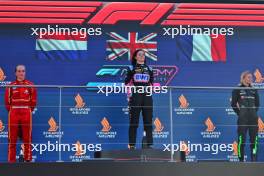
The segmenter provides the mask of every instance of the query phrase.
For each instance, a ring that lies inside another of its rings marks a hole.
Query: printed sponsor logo
[[[78,93],[75,98],[76,104],[76,106],[74,107],[79,108],[83,108],[85,106],[85,102],[84,102],[82,97],[81,97],[79,93]]]
[[[217,131],[215,131],[216,127],[210,117],[208,117],[204,122],[204,123],[206,126],[206,130],[201,132],[202,137],[205,138],[219,138],[221,134],[221,132]]]
[[[51,132],[56,132],[58,129],[58,127],[56,122],[54,118],[52,117],[51,117],[48,122],[48,123],[50,127],[48,131]]]
[[[0,138],[8,138],[8,132],[4,129],[6,129],[2,120],[0,118]]]
[[[180,151],[184,151],[185,153],[185,158],[186,162],[195,162],[196,160],[196,155],[192,155],[190,149],[185,141],[180,141]]]
[[[264,80],[264,76],[263,78],[262,74],[259,69],[256,69],[254,73],[255,78],[255,82],[258,83],[262,83]]]
[[[190,108],[189,105],[190,105],[186,97],[182,94],[178,97],[179,105],[179,107],[175,108],[174,111],[175,111],[177,115],[192,115],[195,110],[194,108]]]
[[[1,82],[5,80],[6,78],[5,74],[2,68],[0,68],[0,80]]]
[[[236,117],[236,114],[233,109],[232,107],[229,107],[225,109],[225,110],[228,116],[229,115],[235,115]],[[229,98],[229,104],[231,104],[232,98]]]
[[[5,81],[7,77],[4,72],[4,71],[0,66],[0,85],[7,85],[11,83],[10,81]]]
[[[98,138],[115,138],[117,134],[117,132],[112,130],[111,131],[112,127],[109,122],[107,118],[105,116],[101,121],[102,128],[101,131],[97,131],[96,134]]]
[[[104,65],[96,74],[96,75],[100,80],[100,82],[89,82],[88,81],[87,86],[94,86],[92,87],[111,85],[114,83],[121,86],[124,81],[125,78],[129,67],[128,65]],[[154,79],[154,83],[158,84],[161,86],[165,86],[169,84],[173,79],[175,77],[179,70],[177,66],[165,65],[150,65],[150,67],[152,67]],[[109,82],[109,80],[113,80],[115,81]]]
[[[91,109],[87,107],[86,107],[85,103],[86,104],[83,99],[81,95],[78,93],[75,97],[75,103],[76,103],[75,107],[69,109],[70,112],[75,115],[85,115],[89,114],[89,113]]]
[[[129,115],[129,106],[124,107],[122,108],[122,112],[126,115]],[[128,100],[129,102],[129,97]]]
[[[86,145],[83,145],[79,142],[81,141],[77,141],[75,144],[74,149],[76,151],[74,155],[70,155],[70,160],[73,162],[80,162],[84,160],[90,159],[91,157],[90,155],[86,155],[86,149],[84,149],[84,146]]]
[[[232,145],[232,154],[227,156],[228,160],[232,162],[239,162],[238,153],[238,145],[237,141],[234,141]],[[245,156],[245,160],[247,158],[246,154]]]
[[[164,131],[164,126],[158,117],[156,117],[156,118],[153,123],[154,123],[154,128],[155,126],[153,133],[153,137],[156,138],[168,138],[169,132],[170,131]]]
[[[255,81],[252,85],[255,87],[264,87],[264,83],[262,82],[264,82],[264,78],[260,70],[260,69],[257,68],[254,73],[255,79]]]
[[[43,134],[45,138],[59,138],[63,136],[64,134],[64,132],[62,131],[57,131],[59,130],[59,126],[58,126],[56,121],[54,117],[50,117],[50,119],[48,121],[49,128],[48,131],[44,131]]]
[[[259,117],[258,120],[258,137],[260,138],[264,138],[264,123],[261,117]]]
[[[1,119],[0,122],[0,132],[2,132],[5,128],[4,124],[3,123]]]
[[[233,148],[233,155],[236,155],[237,157],[238,153],[238,148],[237,150],[238,145],[236,141],[234,141],[232,146]]]

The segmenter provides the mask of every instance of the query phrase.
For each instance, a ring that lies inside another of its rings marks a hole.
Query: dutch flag
[[[38,58],[42,60],[77,60],[86,58],[87,50],[87,37],[86,37],[79,35],[71,35],[65,34],[61,35],[57,35],[53,34],[55,35],[45,35],[40,38],[36,38],[36,50],[38,54]]]

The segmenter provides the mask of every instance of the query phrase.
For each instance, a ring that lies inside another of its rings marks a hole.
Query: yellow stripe
[[[30,122],[29,126],[30,124],[29,131],[29,148],[28,153],[29,151],[28,156],[30,156],[31,150],[31,139],[32,135],[31,137],[32,131],[32,113],[30,108],[29,112],[30,110]],[[28,159],[29,159],[29,158],[28,157]]]
[[[9,142],[8,147],[8,161],[10,161],[10,146],[11,138],[10,135],[11,137],[10,133],[11,135],[10,130],[11,126],[10,125],[10,120],[11,108],[8,113],[8,138]]]
[[[8,91],[8,103],[10,106],[11,102],[11,91],[10,90],[11,88],[9,86]]]
[[[33,88],[30,88],[31,92],[30,90],[30,101],[32,101],[32,96]]]
[[[30,102],[29,101],[31,100],[29,99],[12,99],[13,102],[22,101]]]

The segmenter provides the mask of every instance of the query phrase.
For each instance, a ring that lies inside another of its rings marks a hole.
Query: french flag
[[[87,36],[77,35],[60,34],[60,35],[55,34],[53,35],[45,35],[36,39],[36,50],[38,54],[38,58],[42,60],[77,60],[81,59],[86,58],[85,56],[87,52]]]
[[[226,36],[224,35],[212,35],[197,34],[193,35],[188,35],[178,36],[176,39],[176,46],[177,56],[180,60],[185,61],[189,60],[193,62],[226,62],[227,55],[226,50]]]
[[[193,48],[191,60],[194,61],[204,61],[221,62],[225,62],[226,60],[226,39],[224,35],[205,35],[201,34],[203,35],[193,35]]]

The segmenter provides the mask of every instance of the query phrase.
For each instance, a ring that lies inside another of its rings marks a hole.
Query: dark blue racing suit
[[[142,92],[137,91],[134,91],[131,96],[129,100],[130,125],[129,128],[129,145],[131,146],[135,146],[136,142],[137,130],[139,122],[139,117],[141,112],[142,112],[144,125],[144,130],[146,133],[146,137],[147,145],[150,145],[149,146],[153,144],[152,129],[153,104],[152,97],[151,95],[148,95],[146,91]],[[132,66],[128,69],[126,78],[125,79],[125,83],[126,85],[130,83],[132,83],[136,88],[136,90],[137,90],[141,89],[139,87],[149,88],[152,86],[153,82],[153,72],[151,68],[145,64],[137,64],[134,66]]]

